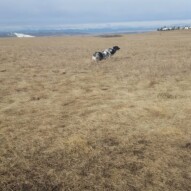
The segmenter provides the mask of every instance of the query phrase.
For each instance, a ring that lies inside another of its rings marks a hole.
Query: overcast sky
[[[91,23],[118,22],[152,20],[191,19],[191,0],[75,0],[77,1],[71,0],[0,0],[0,24],[13,24],[15,23],[20,24],[25,23],[32,24],[36,23],[57,24],[55,23],[64,24]]]

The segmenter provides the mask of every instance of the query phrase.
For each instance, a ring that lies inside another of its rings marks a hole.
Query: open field
[[[112,37],[51,37],[23,39],[14,38],[0,39],[0,191],[26,191],[30,190],[47,191],[113,191],[191,191],[191,31],[172,31],[140,34],[136,34]],[[96,63],[91,62],[91,56],[94,51],[103,49],[117,45],[122,48],[111,59]]]

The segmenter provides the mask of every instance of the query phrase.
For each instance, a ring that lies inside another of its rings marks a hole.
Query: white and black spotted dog
[[[109,48],[101,52],[95,52],[92,57],[92,60],[96,61],[100,61],[106,59],[110,57],[116,53],[116,51],[120,50],[121,49],[117,46],[112,47],[114,48]]]

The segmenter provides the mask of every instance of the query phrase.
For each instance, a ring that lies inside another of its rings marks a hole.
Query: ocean
[[[157,29],[158,28],[166,26],[170,27],[173,26],[191,26],[191,20],[170,20],[166,21],[145,21],[129,22],[107,23],[96,23],[84,24],[68,24],[64,25],[64,24],[42,25],[34,25],[36,24],[30,25],[7,25],[5,24],[1,25],[0,23],[0,37],[16,37],[15,33],[29,35],[37,37],[42,36],[58,36],[71,35],[69,36],[76,35],[98,35],[117,34],[138,33],[148,32],[152,31],[156,31]]]

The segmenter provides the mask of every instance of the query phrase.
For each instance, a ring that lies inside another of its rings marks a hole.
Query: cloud
[[[75,23],[98,22],[113,22],[122,21],[145,20],[173,19],[187,19],[191,18],[191,11],[190,13],[191,1],[189,0],[167,0],[117,0],[80,0],[76,1],[72,0],[40,0],[5,0],[0,2],[0,16],[1,20],[10,21],[21,21],[25,20],[38,22],[42,21],[51,22]]]

